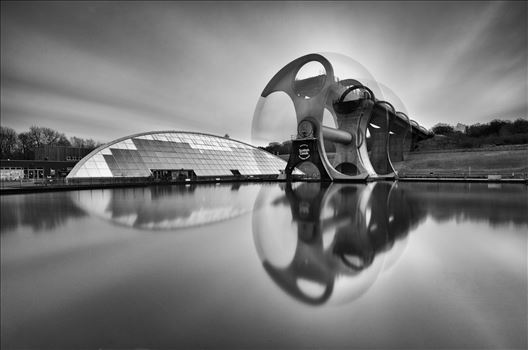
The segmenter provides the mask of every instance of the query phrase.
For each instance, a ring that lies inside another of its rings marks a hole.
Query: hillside
[[[451,175],[456,176],[485,176],[491,174],[497,174],[506,177],[526,177],[528,173],[528,145],[520,145],[516,146],[500,146],[481,149],[461,150],[432,151],[426,152],[413,152],[408,154],[405,161],[393,164],[401,176],[412,175],[443,175],[447,176]]]
[[[399,162],[393,164],[400,176],[421,176],[434,177],[438,176],[471,177],[484,177],[488,175],[498,175],[509,178],[524,178],[528,177],[528,144],[518,145],[500,146],[475,149],[456,149],[441,151],[430,151],[412,152],[407,154],[405,161]],[[280,155],[286,162],[290,155]],[[329,154],[329,159],[333,159],[333,154]]]

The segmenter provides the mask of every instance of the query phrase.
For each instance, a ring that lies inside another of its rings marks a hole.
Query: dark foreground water
[[[1,196],[1,348],[386,348],[472,348],[527,348],[527,279],[528,193],[525,185],[487,184],[382,183],[365,184],[293,184],[250,184],[156,187]]]

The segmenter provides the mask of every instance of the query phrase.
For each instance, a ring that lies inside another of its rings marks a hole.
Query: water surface
[[[309,183],[196,185],[94,190],[1,196],[1,348],[418,348],[527,348],[527,267],[528,195],[526,186],[510,184],[378,183],[367,184],[330,184]]]

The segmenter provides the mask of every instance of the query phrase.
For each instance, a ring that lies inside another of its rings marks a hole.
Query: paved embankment
[[[405,161],[393,163],[399,174],[399,181],[448,182],[485,182],[494,183],[501,182],[528,183],[528,145],[518,145],[514,146],[502,146],[479,149],[414,152],[407,154]],[[50,191],[79,190],[83,189],[146,186],[155,185],[159,183],[139,181],[131,183],[102,183],[80,184],[40,184],[28,183],[7,185],[3,182],[0,190],[0,194],[11,194]],[[237,181],[232,179],[218,181],[217,179],[193,181],[197,183],[232,182]],[[255,179],[247,180],[240,181],[255,182],[270,181],[270,179],[262,180]],[[287,161],[289,155],[280,155]]]
[[[159,182],[151,181],[116,182],[106,183],[99,183],[95,182],[91,183],[75,184],[68,184],[62,183],[58,184],[46,183],[21,183],[17,182],[10,185],[5,183],[4,182],[0,188],[0,195],[32,193],[39,192],[64,191],[82,190],[89,189],[123,188],[165,185],[180,185],[203,184],[230,183],[248,183],[267,182],[274,181],[267,178],[240,179],[230,178],[221,178],[217,179],[201,179],[190,181],[163,181]]]

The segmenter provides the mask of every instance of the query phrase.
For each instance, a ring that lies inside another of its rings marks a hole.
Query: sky
[[[158,130],[184,130],[229,136],[250,143],[253,113],[262,90],[277,71],[295,58],[314,52],[333,52],[348,56],[365,67],[375,80],[390,88],[403,102],[409,116],[428,129],[440,122],[452,124],[485,123],[497,118],[508,119],[527,118],[527,19],[528,15],[527,2],[430,1],[316,2],[243,1],[225,2],[122,2],[93,1],[81,2],[1,2],[1,125],[23,132],[33,125],[50,127],[66,134],[105,142],[134,133]]]

